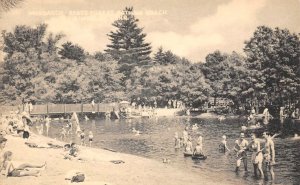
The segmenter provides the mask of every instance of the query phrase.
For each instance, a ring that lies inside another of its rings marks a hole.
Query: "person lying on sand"
[[[52,148],[56,149],[59,148],[63,148],[62,146],[54,144],[50,142],[46,144],[42,143],[29,142],[25,142],[26,145],[32,148]]]
[[[12,158],[12,154],[14,154],[10,151],[8,151],[3,154],[3,161],[0,166],[1,166],[0,169],[1,172],[4,171],[4,176],[7,177],[13,177],[32,176],[40,176],[40,170],[30,170],[30,168],[34,168],[45,169],[46,167],[46,162],[42,165],[23,164],[20,165],[16,167],[13,165]]]

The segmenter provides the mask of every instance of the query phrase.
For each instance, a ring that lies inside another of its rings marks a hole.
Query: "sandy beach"
[[[114,152],[96,148],[80,147],[80,155],[86,160],[82,162],[75,160],[69,160],[63,159],[63,149],[45,148],[31,148],[24,144],[25,142],[21,137],[6,136],[8,141],[4,151],[8,151],[9,150],[13,152],[13,161],[26,162],[36,164],[41,164],[47,161],[47,168],[41,172],[41,176],[37,177],[11,177],[5,178],[1,176],[1,184],[6,185],[22,185],[26,184],[35,185],[45,185],[54,184],[61,185],[70,183],[70,181],[65,180],[65,176],[69,170],[76,170],[84,172],[86,176],[86,181],[78,184],[93,184],[102,185],[100,184],[129,185],[141,184],[150,185],[157,185],[161,184],[168,185],[181,185],[204,184],[211,185],[224,183],[223,178],[211,179],[206,175],[192,172],[188,173],[182,169],[173,168],[170,164],[165,164],[161,162],[136,156]],[[34,135],[32,140],[33,142],[38,141],[42,143],[52,142],[56,144],[63,144],[63,143],[49,138],[37,135]],[[110,162],[112,160],[121,160],[126,163],[116,164]]]

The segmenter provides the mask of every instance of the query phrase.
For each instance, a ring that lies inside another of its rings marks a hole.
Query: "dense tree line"
[[[199,107],[210,97],[221,97],[231,99],[236,107],[251,102],[261,102],[282,105],[289,103],[297,103],[300,93],[300,43],[299,36],[284,29],[277,28],[273,29],[265,26],[258,27],[251,38],[245,42],[245,56],[235,52],[227,53],[216,51],[207,55],[205,61],[201,63],[193,63],[186,59],[178,56],[171,51],[166,51],[161,47],[156,50],[151,58],[152,49],[151,44],[145,42],[146,35],[138,24],[139,20],[135,18],[132,7],[127,7],[124,11],[122,16],[112,24],[116,28],[108,34],[110,41],[105,51],[99,51],[92,55],[88,53],[80,46],[70,41],[59,45],[61,39],[64,35],[51,33],[46,35],[47,25],[41,24],[36,27],[18,26],[11,32],[2,31],[3,44],[3,51],[7,54],[1,66],[0,74],[3,84],[0,102],[8,104],[15,104],[27,100],[44,103],[49,102],[58,103],[89,102],[93,99],[97,102],[114,102],[122,100],[135,100],[142,99],[149,103],[156,101],[159,105],[163,106],[171,99],[180,100],[188,105]]]

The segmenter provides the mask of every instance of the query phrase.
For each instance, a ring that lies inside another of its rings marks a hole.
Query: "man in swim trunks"
[[[198,142],[194,150],[193,155],[196,156],[202,156],[203,154],[201,143]]]
[[[265,169],[266,171],[269,170],[271,175],[271,179],[273,180],[275,179],[275,175],[273,170],[273,166],[275,163],[275,150],[274,143],[271,137],[265,132],[264,131],[263,136],[265,139],[265,146],[263,151],[264,155],[264,159]],[[266,175],[266,172],[265,173]]]
[[[237,153],[236,171],[237,173],[238,171],[242,160],[243,162],[245,171],[249,171],[247,169],[247,156],[246,152],[248,145],[248,141],[246,140],[245,139],[244,133],[241,133],[240,135],[240,139],[236,140],[235,143],[236,144],[234,148],[234,151],[238,152]]]

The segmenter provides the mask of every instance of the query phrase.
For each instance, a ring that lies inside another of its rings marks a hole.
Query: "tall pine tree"
[[[135,18],[132,7],[126,7],[123,12],[123,14],[120,19],[116,20],[112,25],[116,28],[116,31],[111,31],[108,35],[111,43],[107,45],[107,49],[105,51],[109,54],[122,65],[121,70],[125,72],[125,71],[129,71],[136,66],[140,66],[145,65],[150,62],[150,58],[151,48],[150,43],[146,43],[145,40],[146,35],[143,31],[143,28],[139,28],[138,25],[139,20]]]

